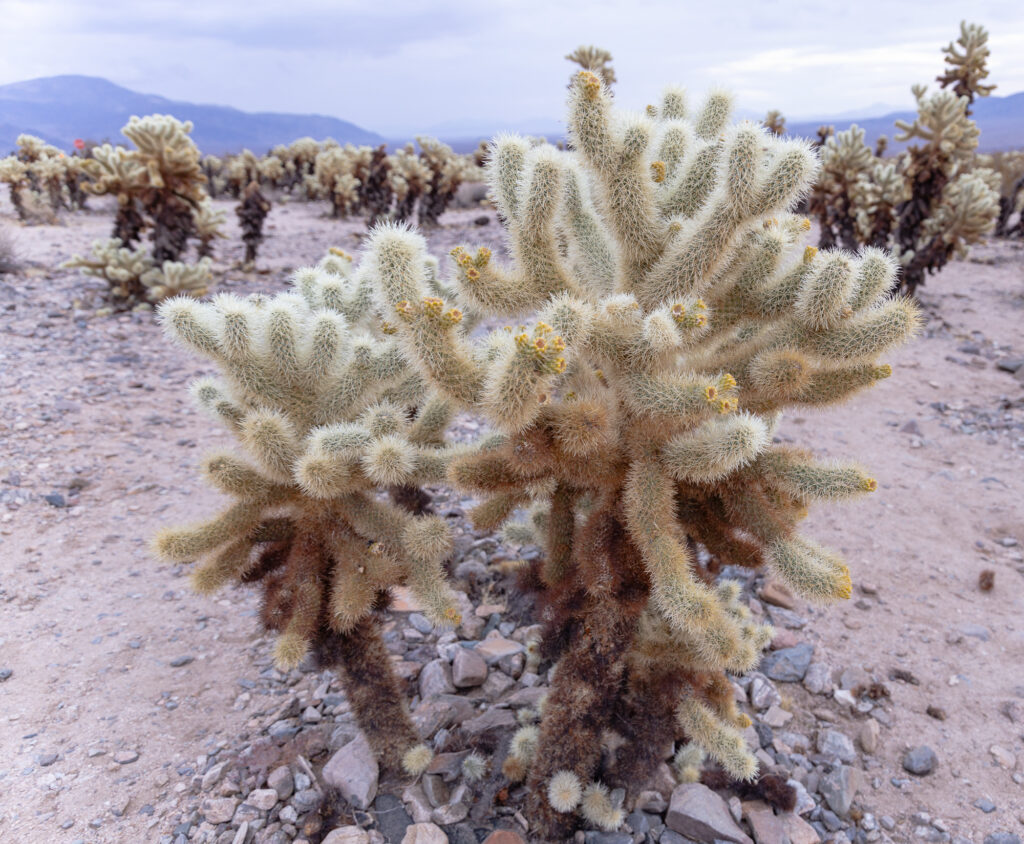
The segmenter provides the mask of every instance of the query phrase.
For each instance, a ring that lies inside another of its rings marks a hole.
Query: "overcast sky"
[[[643,108],[667,82],[680,83],[696,94],[717,83],[735,91],[741,109],[757,112],[776,106],[790,118],[839,114],[878,103],[911,106],[910,84],[931,81],[942,68],[941,47],[956,37],[962,16],[986,25],[991,34],[990,80],[1002,95],[1024,90],[1024,3],[881,0],[830,3],[825,0],[759,0],[688,3],[683,0],[622,0],[616,3],[576,0],[378,0],[244,0],[0,0],[0,83],[68,73],[101,76],[138,91],[197,102],[232,105],[247,110],[313,112],[340,117],[384,134],[399,135],[449,124],[517,124],[559,120],[570,65],[562,57],[583,42],[611,49],[618,78],[617,97],[628,107]]]

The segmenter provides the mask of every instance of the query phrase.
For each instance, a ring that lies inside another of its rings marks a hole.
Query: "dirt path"
[[[18,227],[0,202],[0,225],[11,225],[27,268],[0,283],[0,666],[12,672],[0,687],[0,839],[23,842],[155,842],[179,810],[190,776],[204,770],[207,754],[254,729],[290,683],[316,685],[320,677],[288,676],[272,687],[250,595],[237,590],[212,600],[192,595],[180,568],[157,564],[146,546],[158,526],[201,516],[217,501],[194,473],[199,455],[229,438],[194,410],[184,386],[203,368],[165,341],[147,313],[97,318],[88,307],[90,282],[54,266],[107,232],[110,218],[105,210],[76,215],[60,226]],[[896,374],[869,395],[823,415],[788,416],[780,433],[825,454],[859,458],[874,470],[880,490],[861,504],[814,513],[808,532],[845,553],[862,592],[844,607],[813,613],[805,636],[836,669],[861,668],[885,684],[893,698],[876,754],[868,758],[859,801],[870,812],[897,820],[893,840],[915,840],[913,813],[925,812],[974,842],[995,829],[1023,831],[1024,801],[1024,383],[994,366],[997,359],[1024,356],[1024,251],[1000,244],[975,251],[986,263],[957,263],[929,282],[922,297],[931,317],[928,335],[895,357]],[[297,204],[275,207],[260,263],[269,273],[247,277],[229,272],[226,288],[241,292],[282,287],[287,269],[317,260],[331,244],[357,251],[361,224],[322,220],[319,208]],[[789,727],[812,733],[821,709],[855,735],[865,716],[789,685],[796,717]],[[453,213],[430,241],[436,255],[460,241],[497,245],[498,226],[473,227],[475,211]],[[937,772],[919,780],[900,765],[906,747],[929,744],[940,757]],[[231,212],[229,238],[222,247],[220,270],[242,256]],[[995,571],[995,589],[979,592],[979,572]],[[888,679],[896,667],[910,673],[919,684]],[[982,797],[997,807],[989,815],[972,805]],[[945,710],[945,721],[925,714],[929,705]]]

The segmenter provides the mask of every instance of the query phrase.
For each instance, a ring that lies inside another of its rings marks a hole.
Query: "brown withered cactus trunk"
[[[405,704],[405,695],[380,633],[380,623],[375,613],[364,617],[343,633],[333,630],[329,616],[329,602],[312,602],[318,608],[315,614],[309,612],[304,589],[310,582],[330,580],[326,573],[332,562],[322,531],[329,530],[315,520],[306,518],[274,530],[289,532],[286,537],[265,543],[254,564],[243,578],[245,582],[262,584],[264,592],[261,619],[266,629],[280,632],[292,628],[296,616],[308,615],[302,623],[308,626],[313,646],[312,655],[320,667],[337,671],[359,726],[384,768],[401,773],[403,752],[420,742]],[[377,594],[376,608],[384,609],[390,598],[386,592]]]
[[[244,264],[249,266],[255,263],[258,248],[263,239],[263,226],[272,204],[263,196],[256,181],[251,181],[243,193],[243,200],[236,210],[242,232],[242,239],[245,245]]]
[[[558,667],[546,702],[538,746],[528,782],[530,793],[527,814],[534,826],[533,833],[545,840],[559,840],[571,835],[578,822],[572,814],[555,812],[548,801],[546,785],[558,771],[571,771],[585,784],[596,779],[602,764],[602,735],[609,727],[624,690],[626,665],[624,658],[633,641],[637,618],[646,604],[649,586],[640,554],[617,516],[615,503],[597,510],[572,534],[572,563],[580,577],[571,579],[591,586],[557,597],[558,605],[548,607],[549,624],[543,647],[549,657],[558,657]],[[551,530],[558,531],[560,526],[554,518]],[[564,532],[558,539],[565,545]]]

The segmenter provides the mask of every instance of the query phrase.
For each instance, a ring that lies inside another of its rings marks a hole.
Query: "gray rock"
[[[1000,370],[1012,373],[1016,372],[1024,367],[1024,358],[1005,358],[996,362],[996,367]]]
[[[736,844],[754,844],[751,840],[734,821],[724,800],[709,788],[699,783],[685,783],[676,787],[672,794],[669,808],[665,821],[669,829],[699,842],[727,841]]]
[[[279,795],[275,788],[255,789],[246,797],[246,802],[262,811],[268,811],[274,807],[279,799]]]
[[[282,765],[272,771],[267,778],[267,786],[274,789],[281,800],[287,800],[293,792],[294,788],[294,779],[291,771],[287,766]]]
[[[435,659],[425,665],[422,670],[419,677],[419,687],[421,698],[425,701],[441,694],[452,694],[457,690],[452,682],[452,675],[451,666],[445,661],[441,659]]]
[[[458,689],[470,688],[478,686],[484,683],[488,676],[488,667],[484,658],[475,651],[460,647],[456,653],[452,665],[452,679],[454,686]]]
[[[171,660],[169,664],[172,667],[176,668],[185,666],[193,662],[195,658],[193,655],[182,655]]]
[[[373,805],[375,819],[380,830],[388,842],[396,842],[401,841],[407,829],[414,821],[406,811],[401,800],[393,794],[381,793],[376,799]]]
[[[864,669],[857,667],[849,667],[842,671],[839,680],[839,689],[852,690],[862,687],[866,687],[871,682],[871,678]]]
[[[123,750],[115,753],[113,757],[114,761],[122,765],[131,764],[138,760],[139,756],[138,752],[131,750]]]
[[[379,777],[379,767],[377,761],[364,736],[360,734],[357,738],[347,744],[336,752],[324,767],[322,776],[326,783],[338,789],[342,796],[357,809],[368,809],[376,794]]]
[[[988,628],[979,624],[968,623],[959,626],[958,629],[961,634],[968,637],[976,638],[985,642],[989,641],[991,634]]]
[[[983,812],[987,814],[994,812],[997,808],[994,803],[986,798],[978,798],[972,805],[979,809]]]
[[[802,643],[793,647],[771,652],[764,657],[760,667],[762,672],[771,679],[780,682],[798,682],[803,679],[811,662],[815,647],[809,643]]]
[[[296,792],[292,797],[290,802],[300,814],[304,814],[313,811],[319,806],[322,801],[321,795],[316,789],[308,788]],[[359,806],[359,808],[365,808],[365,806]],[[354,801],[350,800],[354,804]]]
[[[933,772],[938,764],[938,758],[934,751],[928,746],[920,746],[907,752],[902,761],[903,768],[910,773],[919,776],[924,776]]]
[[[844,763],[852,763],[856,758],[856,751],[852,741],[844,734],[836,730],[820,730],[817,736],[816,747],[819,753],[833,759],[837,759]]]
[[[421,780],[421,785],[426,796],[432,807],[438,807],[443,805],[449,800],[449,790],[442,777],[436,774],[425,774]]]
[[[661,844],[693,844],[692,839],[686,838],[679,834],[669,829],[665,829],[662,833],[660,840]]]
[[[463,723],[463,729],[468,737],[474,737],[479,736],[487,732],[505,730],[517,726],[517,720],[511,711],[504,709],[490,709],[482,714]]]
[[[1021,839],[1018,835],[1008,832],[996,832],[985,837],[983,844],[1021,844]]]
[[[203,817],[211,824],[215,824],[226,823],[232,819],[238,806],[240,801],[236,798],[230,797],[223,797],[221,798],[210,798],[204,801],[201,809]]]
[[[807,691],[813,694],[822,695],[830,695],[835,687],[831,677],[831,668],[827,664],[820,662],[815,662],[810,664],[803,678],[803,684]]]
[[[429,634],[433,629],[433,624],[424,616],[420,613],[413,612],[408,618],[410,625],[423,635]]]
[[[753,673],[748,691],[751,704],[758,712],[768,709],[772,706],[781,704],[782,700],[781,695],[769,679],[760,673]]]
[[[602,832],[590,830],[584,833],[584,840],[585,844],[632,844],[633,840],[633,836],[625,833],[611,832]]]
[[[857,790],[856,775],[854,769],[847,765],[838,765],[822,776],[818,786],[818,790],[831,810],[841,817],[847,817]]]

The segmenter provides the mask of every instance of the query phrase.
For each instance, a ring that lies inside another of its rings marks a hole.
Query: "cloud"
[[[486,123],[559,118],[570,66],[562,57],[580,43],[598,43],[614,53],[620,100],[630,108],[643,108],[667,82],[682,83],[697,94],[717,83],[736,90],[740,107],[756,113],[775,106],[792,118],[846,111],[879,101],[910,105],[910,84],[932,81],[942,67],[941,47],[957,35],[962,2],[933,0],[924,16],[919,3],[908,0],[862,0],[856,4],[824,4],[804,0],[683,5],[675,0],[635,0],[629,5],[598,0],[432,0],[267,0],[183,2],[172,0],[83,2],[79,0],[0,0],[4,23],[0,36],[0,82],[64,73],[94,74],[145,92],[194,101],[224,103],[250,110],[318,112],[335,115],[385,133],[407,134],[451,121]],[[993,2],[971,10],[992,31],[992,78],[1002,94],[1024,89],[1024,12],[1017,3]]]

